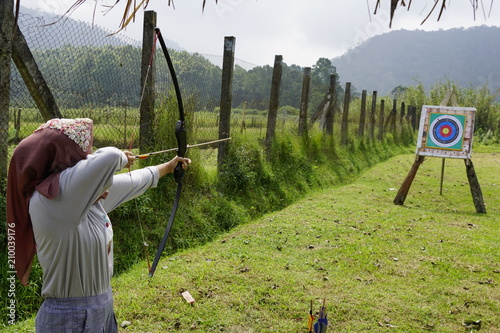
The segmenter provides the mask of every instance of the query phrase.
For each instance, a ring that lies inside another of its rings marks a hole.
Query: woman
[[[37,315],[36,322],[36,332],[118,332],[114,315],[110,281],[113,273],[113,230],[107,214],[122,203],[140,195],[149,188],[156,186],[159,178],[173,171],[179,162],[185,170],[191,161],[186,158],[177,157],[164,164],[115,175],[117,171],[132,165],[135,159],[131,152],[123,152],[114,147],[103,148],[92,153],[92,119],[79,118],[75,119],[53,119],[42,125],[16,147],[10,162],[7,195],[7,225],[15,230],[16,240],[16,272],[22,284],[27,285],[33,256],[36,252],[43,272],[42,295],[45,299]]]

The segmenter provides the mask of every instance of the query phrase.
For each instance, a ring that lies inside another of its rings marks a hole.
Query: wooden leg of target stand
[[[399,205],[403,205],[410,188],[413,181],[420,165],[423,163],[425,157],[419,155],[415,160],[413,165],[404,181],[401,186],[394,200],[393,199],[394,204]]]
[[[465,163],[467,175],[475,207],[477,213],[482,213],[486,214],[486,210],[485,205],[483,199],[482,192],[476,175],[472,161],[469,159],[464,159]]]

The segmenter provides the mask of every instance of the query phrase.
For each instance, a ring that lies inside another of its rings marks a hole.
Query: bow
[[[177,141],[178,148],[176,149],[178,157],[184,157],[187,149],[187,134],[184,119],[185,121],[183,102],[178,82],[171,58],[170,57],[159,28],[155,28],[156,37],[158,39],[168,65],[169,70],[175,90],[179,113],[179,119],[176,124],[175,130],[175,134]],[[174,201],[167,226],[164,235],[157,251],[152,265],[149,272],[149,276],[153,277],[156,268],[167,241],[177,210],[181,193],[182,185],[182,179],[184,175],[184,170],[182,167],[182,163],[179,162],[174,171],[174,178],[177,183],[177,188]]]

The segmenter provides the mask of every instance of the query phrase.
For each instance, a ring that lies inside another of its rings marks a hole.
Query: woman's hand
[[[125,151],[124,154],[126,155],[128,162],[125,167],[125,168],[129,168],[133,165],[135,160],[136,160],[133,153],[129,151]]]
[[[177,156],[171,160],[165,163],[156,166],[159,172],[159,176],[162,177],[167,174],[169,173],[173,173],[178,163],[181,163],[184,170],[188,168],[188,166],[191,162],[190,158],[186,158]]]

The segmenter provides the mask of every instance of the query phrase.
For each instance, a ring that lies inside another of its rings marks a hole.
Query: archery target
[[[470,158],[471,152],[474,127],[474,121],[476,109],[468,107],[457,107],[435,106],[424,105],[422,108],[417,145],[417,154],[425,156],[461,158]]]
[[[455,149],[460,150],[462,149],[463,141],[464,126],[463,125],[465,116],[461,115],[453,115],[431,114],[431,120],[426,146],[430,147],[448,149]]]

